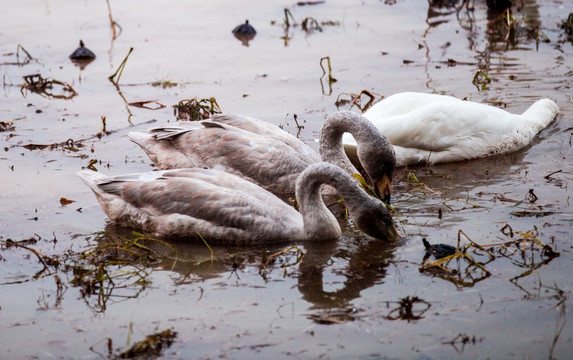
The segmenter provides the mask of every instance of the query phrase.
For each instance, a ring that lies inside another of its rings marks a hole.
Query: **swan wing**
[[[385,98],[372,106],[369,110],[364,113],[364,116],[369,119],[374,119],[383,118],[405,114],[429,104],[438,103],[453,103],[462,102],[464,101],[454,97],[445,95],[432,94],[412,92],[400,92]]]
[[[309,146],[294,136],[275,125],[256,118],[241,115],[227,114],[217,114],[212,117],[211,121],[232,126],[260,135],[275,139],[285,143],[304,156],[308,156],[311,154],[315,154],[315,151]],[[321,161],[318,158],[317,161]]]
[[[481,104],[470,102],[455,102],[451,103],[439,102],[425,105],[405,114],[391,117],[370,119],[376,126],[389,140],[394,145],[401,146],[407,148],[413,148],[436,151],[443,151],[456,146],[466,146],[472,144],[476,146],[487,146],[491,143],[497,143],[502,138],[513,135],[520,125],[516,115],[507,112],[501,109]]]
[[[198,232],[207,241],[237,243],[245,242],[254,243],[296,237],[300,235],[302,226],[302,219],[296,211],[272,194],[253,184],[229,174],[208,169],[184,169],[109,177],[90,178],[91,174],[84,172],[78,173],[97,195],[102,207],[110,219],[128,226],[134,226],[162,237],[196,237]]]
[[[191,124],[162,126],[150,129],[148,134],[144,133],[129,134],[130,139],[142,147],[154,163],[161,169],[203,167],[225,171],[237,175],[254,182],[273,193],[282,194],[294,194],[294,182],[299,173],[310,164],[320,161],[318,154],[312,151],[302,153],[287,143],[274,138],[247,131],[231,125],[218,123],[210,121],[202,121]]]
[[[548,99],[541,100],[532,105],[528,111],[521,115],[510,113],[500,108],[441,95],[410,93],[402,93],[393,95],[377,104],[373,109],[364,114],[388,139],[395,148],[397,159],[397,166],[422,162],[437,163],[482,157],[514,151],[526,146],[538,132],[549,124],[559,110],[556,104]],[[350,153],[356,145],[356,141],[346,133],[342,140]]]

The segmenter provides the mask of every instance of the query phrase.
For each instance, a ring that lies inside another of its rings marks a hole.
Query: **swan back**
[[[107,216],[112,220],[124,226],[134,227],[163,238],[197,238],[199,233],[207,242],[238,244],[254,244],[290,240],[299,240],[303,238],[303,222],[299,213],[274,195],[256,185],[230,174],[213,170],[193,168],[189,169],[170,170],[108,177],[91,171],[81,171],[77,174],[91,188]]]
[[[433,103],[450,103],[463,102],[463,100],[450,96],[444,95],[410,92],[401,92],[388,96],[368,109],[363,115],[365,117],[371,121],[374,119],[380,119],[393,116],[405,114],[423,106]]]
[[[204,167],[223,171],[239,176],[260,186],[285,199],[294,194],[294,185],[296,178],[309,164],[320,161],[320,156],[306,145],[277,127],[276,136],[267,136],[274,129],[259,122],[254,123],[248,118],[236,116],[218,116],[213,119],[224,122],[216,122],[208,120],[190,123],[186,122],[178,124],[152,128],[146,133],[128,133],[129,138],[143,148],[154,163],[161,169]],[[226,123],[227,121],[258,132],[252,132]]]
[[[159,237],[191,239],[201,237],[208,242],[235,244],[255,244],[281,241],[316,240],[334,240],[340,236],[341,230],[337,220],[326,207],[320,195],[320,185],[325,183],[335,187],[347,203],[351,218],[370,235],[386,239],[393,234],[394,228],[389,213],[382,203],[368,196],[356,185],[351,177],[332,164],[318,163],[304,171],[296,183],[301,213],[298,212],[274,195],[258,186],[234,175],[214,170],[197,168],[170,170],[108,177],[92,171],[81,171],[77,174],[91,188],[107,216],[112,220],[124,226],[135,227]],[[390,219],[390,226],[377,220]],[[362,220],[367,215],[369,221]]]
[[[249,116],[229,114],[215,114],[210,120],[214,122],[233,126],[252,133],[271,138],[284,143],[291,147],[304,156],[309,156],[316,157],[315,151],[309,146],[291,134],[283,130],[279,127],[273,124]],[[317,157],[317,162],[319,161]]]
[[[391,96],[375,105],[372,109],[364,114],[391,142],[396,152],[397,166],[420,163],[437,163],[484,157],[516,151],[529,144],[534,136],[552,122],[559,110],[556,103],[548,99],[539,100],[532,105],[522,114],[512,114],[502,109],[484,104],[466,101],[444,95],[409,93],[399,93]],[[355,143],[352,139],[344,138],[345,146],[351,148]]]
[[[152,161],[161,169],[204,167],[224,171],[254,182],[284,199],[291,197],[295,191],[294,185],[297,177],[309,164],[320,162],[322,157],[300,140],[276,126],[251,117],[227,115],[214,115],[211,119],[197,122],[184,122],[151,128],[147,133],[133,132],[128,133],[129,139],[142,147]],[[340,166],[350,174],[359,173],[344,154],[341,140],[342,134],[347,131],[354,133],[360,143],[358,159],[366,171],[366,177],[373,185],[382,188],[386,185],[388,194],[395,158],[391,145],[366,119],[350,112],[339,112],[328,117],[321,133],[321,153],[324,160]]]

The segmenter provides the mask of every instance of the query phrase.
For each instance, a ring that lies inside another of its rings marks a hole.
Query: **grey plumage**
[[[334,240],[342,233],[338,222],[324,204],[319,192],[320,185],[324,183],[331,185],[340,193],[349,209],[349,214],[356,224],[369,224],[363,227],[369,235],[380,238],[394,240],[398,235],[386,206],[359,189],[350,176],[334,165],[320,162],[311,166],[301,174],[296,184],[297,198],[301,208],[301,214],[276,196],[256,185],[237,176],[216,170],[192,168],[107,177],[92,171],[81,171],[77,174],[91,188],[107,216],[112,220],[122,225],[136,228],[162,238],[197,238],[199,234],[210,243],[252,244],[282,241],[307,240]],[[360,220],[366,216],[368,221]]]
[[[151,128],[147,133],[131,132],[127,135],[146,152],[151,160],[161,169],[203,167],[225,171],[242,177],[257,184],[283,198],[294,195],[296,177],[310,165],[321,161],[321,156],[300,140],[274,125],[250,117],[234,115],[215,115],[211,119],[197,122],[181,122],[176,124]],[[321,132],[321,149],[322,160],[341,166],[350,174],[358,173],[344,153],[341,139],[343,133],[348,131],[355,135],[359,143],[359,159],[372,183],[377,184],[385,174],[390,180],[395,161],[393,149],[387,140],[367,120],[351,112],[346,111],[335,113],[327,118]]]

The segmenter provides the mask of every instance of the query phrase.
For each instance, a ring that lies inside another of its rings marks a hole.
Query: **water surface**
[[[514,9],[515,33],[509,38],[482,1],[447,1],[455,7],[412,0],[347,2],[331,1],[313,5],[298,5],[294,2],[233,1],[186,2],[110,1],[112,19],[120,25],[114,40],[106,1],[21,0],[5,2],[0,15],[0,68],[3,80],[0,121],[13,122],[10,130],[1,132],[0,176],[2,183],[0,218],[0,343],[5,358],[96,358],[116,356],[147,336],[168,329],[177,334],[159,358],[395,358],[399,359],[458,358],[566,358],[572,349],[573,333],[570,316],[572,207],[571,203],[572,158],[571,42],[559,26],[573,9],[561,0],[527,0]],[[526,149],[510,155],[460,163],[397,170],[394,191],[395,218],[406,238],[395,245],[367,239],[349,229],[337,243],[298,244],[304,256],[292,249],[262,267],[269,255],[295,244],[258,248],[215,247],[213,256],[204,244],[166,244],[142,240],[151,256],[115,266],[111,258],[103,262],[110,280],[80,282],[81,270],[98,267],[92,252],[136,235],[109,224],[94,197],[73,173],[90,165],[110,175],[151,170],[149,159],[126,137],[127,132],[174,120],[172,105],[184,99],[214,97],[224,112],[251,115],[279,125],[313,145],[324,118],[338,108],[352,108],[345,100],[364,89],[380,97],[403,91],[438,93],[490,104],[519,114],[541,96],[556,100],[562,113]],[[470,253],[487,269],[486,273],[462,258],[449,263],[450,273],[420,271],[424,259],[423,236],[433,243],[489,245],[521,239],[521,245],[490,258],[483,252]],[[70,84],[78,94],[68,100],[20,90],[26,75],[38,74]],[[81,39],[98,57],[82,69],[67,59]],[[258,31],[247,47],[233,37],[230,30],[247,19]],[[307,16],[323,23],[322,31],[304,32],[301,23]],[[133,47],[117,87],[108,80]],[[320,59],[329,56],[335,82],[329,83],[320,66]],[[132,106],[127,103],[152,100],[166,107],[153,110]],[[44,266],[30,249],[61,262]],[[284,8],[289,9],[298,25],[284,26]],[[550,246],[560,257],[548,256],[534,239]],[[19,45],[33,57],[30,61]]]

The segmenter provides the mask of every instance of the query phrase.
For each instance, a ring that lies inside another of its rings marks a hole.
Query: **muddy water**
[[[114,40],[105,1],[6,1],[0,13],[0,68],[3,80],[0,121],[14,121],[11,130],[1,132],[0,176],[2,183],[0,218],[0,346],[3,358],[98,358],[120,353],[148,335],[167,329],[178,332],[172,345],[162,350],[164,358],[317,358],[566,358],[573,346],[573,332],[570,315],[572,207],[570,203],[572,172],[572,45],[558,26],[573,9],[563,1],[529,0],[513,12],[518,25],[516,36],[507,38],[488,22],[487,6],[481,1],[458,2],[455,7],[430,7],[426,1],[330,1],[316,5],[297,6],[294,2],[216,1],[197,3],[174,1],[169,3],[110,1],[112,18],[122,27]],[[505,157],[397,171],[394,190],[397,221],[406,239],[394,245],[362,238],[350,230],[335,244],[298,244],[306,252],[299,264],[295,252],[287,252],[261,270],[264,256],[284,248],[214,248],[213,259],[204,244],[146,244],[157,258],[153,265],[107,266],[115,277],[100,291],[91,293],[73,281],[75,274],[69,267],[49,265],[47,272],[30,249],[65,262],[97,244],[95,233],[103,231],[115,239],[134,235],[107,222],[95,199],[73,173],[91,164],[104,173],[115,174],[153,169],[142,152],[125,138],[128,131],[145,129],[152,124],[175,121],[172,106],[182,99],[215,97],[223,111],[254,116],[278,124],[313,144],[325,116],[337,109],[336,102],[364,89],[383,97],[399,91],[442,93],[491,104],[519,114],[541,96],[557,101],[562,113],[528,148]],[[455,272],[420,272],[424,255],[422,236],[433,243],[492,244],[523,238],[522,245],[490,259],[485,252],[472,253],[488,273],[460,258],[448,264]],[[37,74],[70,84],[78,94],[69,100],[21,91],[24,75]],[[82,69],[67,59],[81,38],[98,57]],[[230,31],[247,18],[259,33],[245,47]],[[325,23],[321,31],[305,32],[300,24],[308,16]],[[527,247],[536,238],[560,253],[559,257],[542,256],[540,247]],[[117,88],[108,80],[133,46]],[[320,58],[330,56],[334,83],[329,84],[320,67]],[[127,103],[152,100],[166,107],[155,110],[138,108]],[[284,28],[284,9],[288,8],[299,25]],[[492,81],[471,83],[480,68]],[[26,248],[7,245],[6,240],[22,241]],[[29,62],[18,44],[33,57]],[[61,197],[75,201],[62,206]],[[42,149],[35,145],[60,144]],[[538,25],[540,42],[533,34]]]

